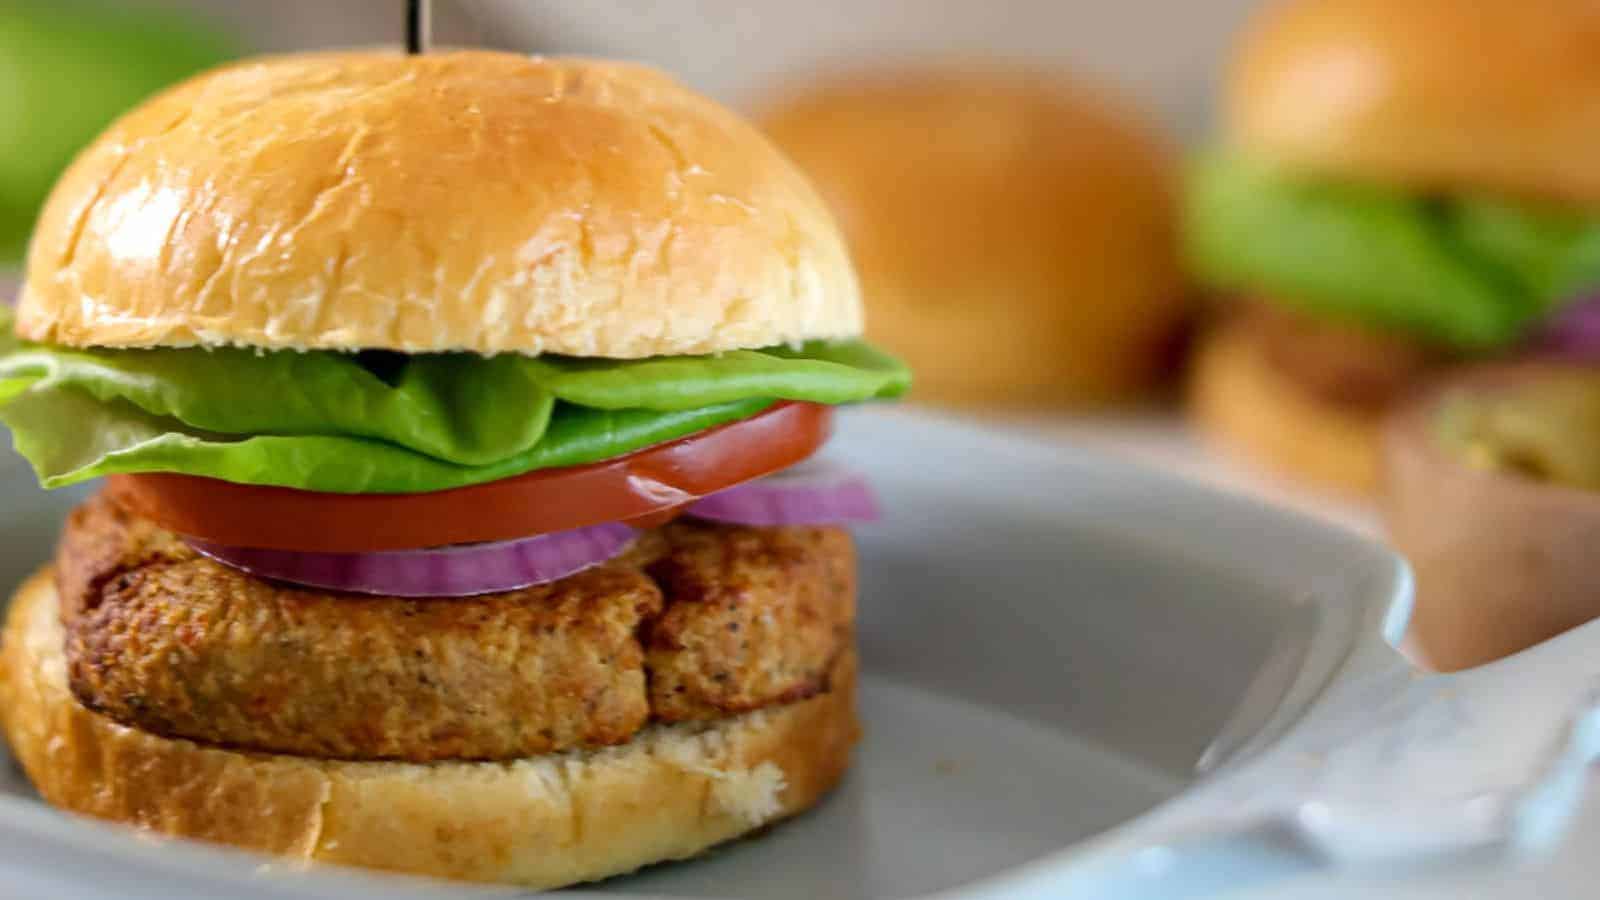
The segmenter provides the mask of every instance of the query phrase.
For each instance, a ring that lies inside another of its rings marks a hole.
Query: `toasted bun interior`
[[[623,358],[711,352],[859,334],[861,317],[854,274],[833,221],[802,175],[751,126],[726,109],[647,67],[579,59],[549,59],[494,52],[342,52],[263,58],[204,74],[150,100],[116,123],[69,168],[46,204],[30,248],[18,327],[26,338],[69,345],[146,346],[238,345],[268,348],[546,353]]]
[[[117,724],[80,706],[67,687],[53,574],[47,569],[26,582],[14,598],[0,651],[0,722],[15,754],[46,801],[75,812],[132,824],[158,833],[226,843],[306,861],[340,863],[442,877],[550,888],[624,873],[655,862],[686,857],[814,805],[843,776],[856,735],[854,653],[847,653],[834,668],[831,692],[796,704],[704,725],[656,727],[627,744],[599,751],[556,754],[508,763],[375,763],[247,753],[159,737]]]
[[[1349,178],[1393,182],[1424,190],[1488,190],[1600,206],[1600,61],[1600,4],[1579,0],[1288,0],[1271,5],[1247,31],[1234,57],[1223,104],[1230,139],[1240,147],[1285,164]]]
[[[872,338],[906,358],[919,375],[913,398],[962,405],[1089,405],[1138,395],[1165,371],[1170,341],[1185,312],[1185,295],[1173,239],[1171,154],[1153,132],[1112,98],[1058,73],[974,69],[912,68],[840,76],[775,99],[761,120],[764,127],[812,178],[847,232],[862,278]]]

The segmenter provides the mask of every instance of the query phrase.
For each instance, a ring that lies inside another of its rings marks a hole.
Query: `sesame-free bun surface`
[[[0,652],[0,722],[17,759],[46,800],[67,810],[134,825],[157,833],[232,844],[305,862],[329,862],[444,877],[548,888],[624,873],[655,862],[687,857],[814,805],[843,776],[856,735],[854,654],[845,653],[834,670],[831,692],[802,702],[705,725],[660,726],[619,747],[497,763],[448,762],[428,764],[335,761],[242,752],[157,736],[116,723],[79,705],[67,685],[55,587],[48,569],[27,581],[13,600]]]
[[[1600,4],[1583,0],[1282,0],[1268,7],[1246,31],[1233,59],[1223,106],[1230,140],[1241,148],[1286,165],[1332,175],[1394,183],[1423,190],[1477,190],[1600,206],[1600,63]]]
[[[867,303],[869,336],[907,360],[919,377],[913,398],[963,406],[1098,404],[1138,393],[1162,373],[1170,340],[1184,313],[1184,293],[1173,242],[1172,174],[1168,149],[1111,98],[1060,73],[975,67],[924,66],[845,74],[776,94],[758,120],[807,173],[834,210],[852,246]]]
[[[623,358],[708,352],[859,333],[861,322],[855,278],[833,221],[804,178],[748,122],[652,69],[626,64],[484,52],[443,52],[415,56],[375,51],[269,57],[206,73],[148,101],[118,121],[80,156],[51,193],[30,248],[17,330],[27,338],[70,345],[143,346],[240,345],[263,347],[546,353]]]

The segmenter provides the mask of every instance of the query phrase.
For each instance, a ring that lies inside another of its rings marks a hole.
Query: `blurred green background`
[[[105,4],[59,0],[0,0],[0,267],[19,263],[34,216],[55,180],[77,151],[121,112],[166,85],[241,53],[244,44],[227,30],[191,11],[129,4]]]

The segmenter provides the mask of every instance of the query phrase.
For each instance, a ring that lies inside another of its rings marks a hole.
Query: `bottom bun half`
[[[1344,494],[1365,495],[1377,490],[1382,412],[1345,406],[1324,400],[1276,369],[1248,330],[1233,323],[1221,326],[1204,338],[1193,364],[1189,387],[1191,415],[1203,432],[1223,446],[1262,467],[1313,487]]]
[[[830,692],[803,702],[711,723],[652,727],[625,745],[599,750],[554,754],[506,763],[450,762],[423,764],[343,761],[241,752],[157,736],[118,724],[81,706],[68,689],[53,575],[46,569],[27,581],[14,597],[0,651],[0,719],[15,755],[46,801],[68,810],[172,835],[230,844],[300,860],[369,867],[431,876],[549,888],[625,873],[655,862],[684,858],[810,807],[841,779],[858,733],[855,711],[855,657],[847,652],[834,669]]]

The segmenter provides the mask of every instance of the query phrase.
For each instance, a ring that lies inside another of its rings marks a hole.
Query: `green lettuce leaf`
[[[416,356],[183,349],[136,350],[68,349],[23,343],[0,353],[0,417],[46,487],[57,487],[116,472],[178,472],[239,482],[343,493],[430,491],[489,481],[538,469],[598,461],[749,416],[782,399],[836,404],[899,396],[910,382],[903,364],[859,342],[816,342],[795,348],[633,361],[438,354]],[[0,329],[10,334],[9,314],[0,310]]]
[[[1512,343],[1578,292],[1600,283],[1600,219],[1479,198],[1427,198],[1366,185],[1291,178],[1242,156],[1214,152],[1197,159],[1189,179],[1184,228],[1187,256],[1201,280],[1218,289],[1253,292],[1313,313],[1395,330],[1463,349],[1488,349]]]
[[[1459,239],[1467,250],[1486,265],[1498,265],[1518,282],[1518,287],[1536,300],[1537,315],[1544,316],[1600,284],[1600,221],[1577,214],[1526,209],[1499,201],[1467,198],[1456,203],[1452,222]]]

